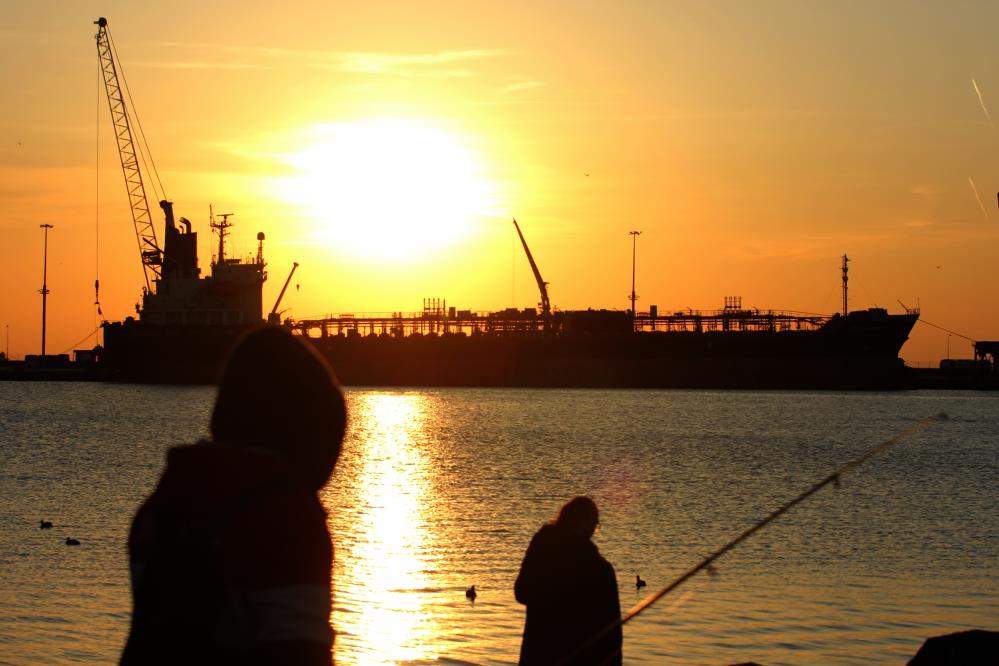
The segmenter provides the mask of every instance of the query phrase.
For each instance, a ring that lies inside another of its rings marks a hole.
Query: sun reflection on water
[[[434,618],[426,609],[426,591],[431,585],[428,575],[427,517],[424,512],[430,482],[419,444],[427,423],[427,397],[414,394],[367,393],[358,395],[351,405],[353,427],[336,473],[344,482],[324,491],[324,501],[330,512],[340,513],[340,532],[334,536],[336,559],[334,574],[334,623],[337,633],[337,654],[349,652],[365,665],[425,659],[436,631]]]

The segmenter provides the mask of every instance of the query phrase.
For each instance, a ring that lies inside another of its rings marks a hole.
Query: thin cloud
[[[191,70],[250,70],[271,69],[262,64],[241,63],[208,62],[206,61],[162,61],[158,62],[150,61],[141,61],[133,64],[137,67],[164,69]]]
[[[798,259],[830,256],[840,251],[835,248],[867,246],[894,241],[898,236],[898,232],[890,230],[880,232],[862,232],[825,235],[806,235],[787,237],[771,238],[764,242],[753,242],[732,248],[730,252],[733,257],[772,260]]]
[[[338,54],[339,68],[345,72],[391,74],[410,73],[414,70],[424,68],[495,57],[504,52],[489,50],[463,50],[421,54],[403,54],[364,52],[354,52]]]
[[[501,93],[508,94],[521,92],[536,89],[542,87],[543,83],[536,81],[523,81],[508,85],[501,89]]]
[[[968,181],[980,208],[984,218],[987,222],[990,221],[989,215],[980,196],[976,186],[972,178],[969,175]]]
[[[936,205],[942,200],[942,194],[938,189],[929,185],[923,184],[918,184],[910,187],[909,192],[920,200],[923,205]]]
[[[217,53],[232,54],[258,61],[233,65],[219,64],[218,68],[264,68],[266,60],[294,60],[307,66],[358,74],[384,74],[402,76],[436,76],[455,77],[472,76],[474,72],[454,65],[506,55],[504,50],[472,49],[423,53],[355,52],[296,49],[166,41],[159,44],[164,47],[213,51]],[[167,66],[180,67],[180,63],[162,64],[145,63],[146,66]],[[190,68],[200,68],[198,64]],[[448,69],[441,70],[444,65]]]
[[[993,121],[984,101],[983,96],[979,87],[975,79],[973,77],[971,80],[974,89],[976,93],[982,109],[989,123],[994,127]]]
[[[901,225],[904,227],[918,229],[927,228],[935,225],[935,222],[925,219],[909,219],[901,221]]]

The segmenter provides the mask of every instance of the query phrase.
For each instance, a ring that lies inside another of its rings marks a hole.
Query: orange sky
[[[0,323],[9,328],[11,354],[39,353],[42,223],[54,224],[49,243],[49,353],[63,352],[96,328],[93,281],[99,275],[104,316],[114,321],[131,313],[144,282],[98,67],[92,20],[105,15],[166,192],[200,233],[203,270],[210,260],[209,207],[235,214],[234,248],[246,256],[255,250],[255,233],[264,230],[270,275],[263,297],[269,310],[294,260],[302,265],[282,305],[288,316],[418,310],[424,297],[440,297],[463,310],[536,305],[537,291],[509,218],[518,217],[558,308],[628,307],[632,228],[643,232],[638,241],[638,309],[719,308],[728,294],[741,296],[746,307],[830,313],[840,309],[840,255],[851,256],[851,308],[921,306],[924,319],[975,339],[999,339],[998,279],[992,269],[999,236],[999,136],[989,112],[999,113],[999,6],[991,2],[789,2],[701,2],[209,3],[39,2],[4,8],[0,156]],[[935,363],[947,354],[948,334],[920,322],[902,353],[909,363]],[[969,343],[952,335],[951,356],[970,357]]]

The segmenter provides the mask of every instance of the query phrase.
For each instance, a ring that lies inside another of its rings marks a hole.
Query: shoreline
[[[473,382],[461,383],[451,381],[409,382],[404,381],[376,382],[351,381],[351,377],[341,377],[344,386],[370,386],[382,388],[434,388],[453,387],[476,388],[636,388],[687,390],[841,390],[854,391],[873,390],[994,391],[999,390],[999,373],[973,373],[937,368],[913,368],[905,365],[903,376],[889,386],[851,387],[835,383],[823,386],[821,382],[807,384],[763,382],[753,385],[740,385],[723,382],[687,382],[666,386],[651,386],[637,382],[631,384],[626,381],[603,385],[599,382],[583,385],[576,382],[557,381],[541,384],[512,381],[480,383]],[[207,378],[213,374],[205,369],[199,372],[175,374],[159,380],[151,379],[148,374],[129,372],[119,373],[100,363],[89,361],[70,361],[66,356],[0,361],[0,381],[33,381],[100,382],[174,385],[211,385],[215,382]]]

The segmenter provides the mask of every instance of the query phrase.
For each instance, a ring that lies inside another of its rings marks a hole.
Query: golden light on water
[[[380,664],[426,658],[436,629],[433,616],[426,612],[423,591],[429,586],[428,565],[419,555],[429,550],[426,542],[428,517],[423,513],[428,487],[426,464],[416,444],[426,424],[426,397],[417,395],[369,393],[361,396],[352,407],[352,420],[364,431],[351,438],[360,448],[346,455],[353,484],[348,490],[354,497],[326,496],[327,505],[351,506],[351,538],[335,543],[337,564],[334,579],[338,602],[356,608],[353,612],[340,612],[336,618],[337,642],[357,643],[360,664]],[[341,599],[340,593],[361,598]]]
[[[375,119],[317,126],[310,131],[307,146],[286,160],[297,173],[281,181],[282,196],[311,219],[312,239],[359,259],[387,261],[416,258],[426,252],[451,246],[473,233],[475,221],[490,214],[497,202],[497,186],[487,178],[482,158],[455,132],[429,123],[410,119]]]

